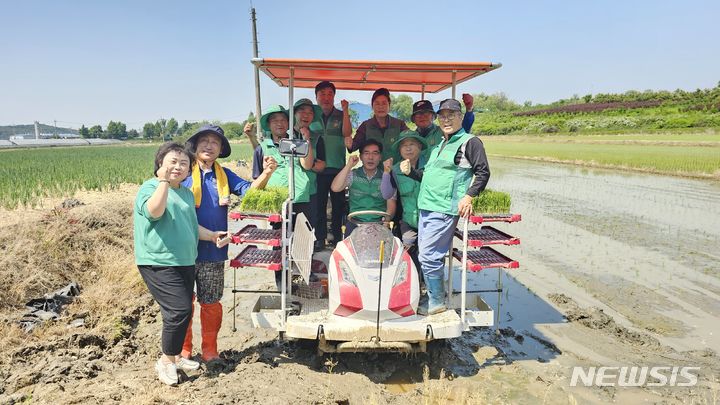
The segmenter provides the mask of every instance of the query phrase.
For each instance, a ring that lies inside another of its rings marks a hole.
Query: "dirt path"
[[[491,187],[512,193],[515,211],[523,213],[523,222],[502,227],[522,240],[520,247],[500,249],[521,263],[521,268],[503,274],[504,291],[500,303],[500,329],[476,329],[455,340],[430,344],[428,353],[409,356],[389,354],[352,354],[318,357],[312,347],[290,342],[278,342],[273,332],[252,328],[248,312],[256,296],[238,295],[236,331],[232,331],[232,269],[226,273],[225,316],[219,343],[227,362],[225,368],[192,373],[177,389],[158,384],[151,364],[158,354],[160,322],[157,306],[146,296],[139,307],[127,317],[128,331],[113,341],[76,328],[40,344],[27,345],[16,350],[0,370],[0,403],[27,400],[43,403],[196,403],[375,403],[379,404],[434,403],[640,403],[718,403],[720,368],[720,259],[716,251],[720,237],[720,186],[716,183],[495,159]],[[573,366],[699,366],[699,384],[694,387],[570,387]],[[272,275],[267,270],[247,269],[237,272],[237,286],[253,289],[273,289]],[[491,270],[471,275],[470,289],[494,288],[497,272]],[[487,293],[484,298],[494,308],[498,308],[498,295]],[[199,346],[199,318],[195,316],[196,342]]]

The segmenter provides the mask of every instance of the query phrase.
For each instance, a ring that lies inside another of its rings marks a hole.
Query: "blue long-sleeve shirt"
[[[213,170],[203,172],[201,168],[202,191],[201,206],[196,208],[197,220],[200,225],[212,231],[226,231],[228,227],[228,206],[221,206],[219,203],[219,196],[217,188],[217,182],[215,174]],[[214,242],[200,240],[198,244],[198,251],[197,262],[216,262],[228,260],[228,246],[218,249]],[[240,177],[228,169],[223,167],[228,180],[229,189],[232,194],[241,196],[245,194],[250,187],[250,182]],[[186,180],[182,182],[183,186],[190,188],[193,183],[192,176],[189,176]]]
[[[471,111],[467,111],[464,115],[463,119],[462,124],[463,129],[468,133],[471,133],[471,129],[475,119],[474,113]]]

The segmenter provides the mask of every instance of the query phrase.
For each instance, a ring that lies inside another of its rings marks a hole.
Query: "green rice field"
[[[11,209],[21,206],[28,207],[37,206],[42,198],[51,197],[70,197],[80,190],[110,190],[122,183],[131,183],[140,184],[153,176],[154,155],[159,145],[137,145],[23,149],[13,149],[0,152],[0,207]],[[230,157],[222,160],[251,159],[251,146],[246,144],[236,144]]]
[[[537,137],[482,137],[484,144],[489,155],[557,161],[576,164],[647,171],[655,173],[705,178],[720,179],[720,142],[710,140],[708,145],[668,145],[666,141],[679,141],[687,136],[673,137],[654,135],[654,142],[637,143],[591,142],[599,137],[549,137],[541,139]],[[642,136],[635,136],[624,140],[647,140]],[[602,137],[607,140],[620,140],[619,136]]]
[[[715,179],[720,179],[720,135],[712,133],[680,134],[549,136],[482,136],[488,155],[555,161],[575,164],[644,171],[663,174]],[[111,190],[121,183],[139,184],[152,176],[154,154],[159,145],[136,145],[0,150],[0,207],[8,209],[37,206],[43,198],[70,197],[80,190]],[[233,144],[233,154],[223,161],[242,159],[249,161],[253,158],[250,144]]]

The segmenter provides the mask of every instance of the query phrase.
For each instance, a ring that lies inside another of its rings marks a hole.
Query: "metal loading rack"
[[[247,244],[237,256],[230,260],[230,265],[233,269],[233,323],[232,330],[236,332],[236,309],[237,305],[236,294],[241,293],[274,293],[274,291],[242,289],[237,289],[237,269],[248,267],[264,268],[273,271],[282,271],[289,266],[288,257],[289,236],[287,231],[289,223],[287,216],[289,200],[284,202],[281,214],[246,213],[242,212],[232,212],[227,216],[235,221],[248,220],[268,223],[271,229],[263,229],[254,224],[245,225],[237,232],[231,235],[231,242],[237,244]],[[271,249],[261,249],[258,245],[267,246]],[[286,297],[282,296],[283,305]],[[280,293],[284,294],[284,288]]]
[[[455,231],[454,236],[462,242],[462,248],[453,248],[448,258],[450,271],[447,288],[449,302],[453,301],[453,295],[461,294],[461,316],[464,323],[466,312],[466,294],[471,293],[496,292],[498,297],[495,313],[495,321],[496,333],[499,332],[499,319],[501,299],[503,289],[502,282],[502,269],[518,268],[520,263],[485,245],[519,245],[520,239],[483,223],[513,223],[521,220],[521,214],[495,214],[491,215],[472,215],[467,219],[463,219]],[[467,291],[467,271],[476,272],[490,268],[498,268],[498,275],[495,289],[471,291]],[[461,290],[453,290],[452,262],[454,258],[461,262]],[[469,224],[481,224],[480,229],[468,230]]]
[[[282,269],[282,259],[280,250],[260,249],[253,245],[249,245],[238,254],[235,258],[230,261],[230,266],[235,268],[246,267],[259,267],[274,271],[278,271]]]
[[[521,221],[521,214],[491,214],[489,215],[470,215],[469,222],[474,224],[478,224],[486,222],[506,222],[508,223]]]
[[[484,247],[476,251],[469,251],[467,254],[467,270],[474,272],[480,271],[487,268],[519,268],[519,263],[489,247]],[[462,251],[453,248],[453,257],[462,262]]]
[[[229,218],[235,220],[242,220],[246,219],[259,220],[266,221],[270,223],[278,223],[282,222],[282,218],[281,214],[273,214],[253,213],[231,212],[229,214]]]
[[[244,244],[248,243],[253,244],[262,244],[275,247],[281,246],[282,231],[279,229],[260,229],[255,225],[247,225],[239,231],[232,235],[232,243],[239,244]]]
[[[468,230],[468,247],[481,247],[487,245],[494,245],[498,244],[507,245],[515,245],[520,243],[520,240],[491,226],[484,226],[479,230]],[[463,233],[457,229],[455,231],[455,236],[461,240],[463,240]]]

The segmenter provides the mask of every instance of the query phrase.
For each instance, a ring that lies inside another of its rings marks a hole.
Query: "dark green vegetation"
[[[472,133],[482,135],[530,134],[582,134],[672,131],[705,128],[720,129],[720,86],[710,89],[700,89],[690,92],[679,89],[675,91],[631,91],[621,94],[600,94],[581,97],[576,96],[545,105],[533,105],[527,102],[522,106],[510,100],[502,93],[493,95],[475,94],[475,110],[483,112],[477,113]]]
[[[240,211],[245,212],[270,213],[280,213],[284,202],[288,197],[288,189],[283,187],[269,187],[265,190],[253,189],[248,190],[241,202]]]

